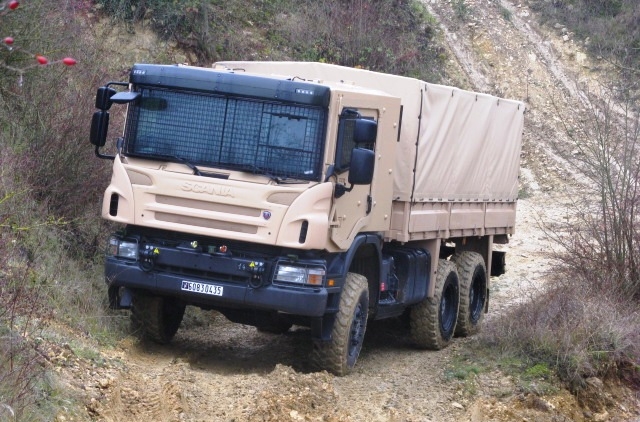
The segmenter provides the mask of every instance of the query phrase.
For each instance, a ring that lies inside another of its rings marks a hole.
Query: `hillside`
[[[190,310],[172,345],[161,346],[136,340],[123,329],[128,314],[117,312],[105,315],[117,322],[105,327],[116,332],[101,338],[89,323],[57,319],[54,311],[47,326],[38,335],[38,352],[51,375],[47,379],[49,396],[37,398],[53,404],[45,408],[58,421],[175,421],[445,421],[640,421],[639,393],[618,381],[589,377],[585,388],[576,395],[550,371],[525,361],[514,362],[494,351],[490,356],[478,336],[455,340],[452,346],[437,352],[419,352],[410,345],[405,327],[397,321],[378,323],[368,333],[354,374],[341,378],[312,371],[308,366],[308,331],[299,328],[282,335],[261,334],[255,328],[231,323],[216,313]],[[527,108],[516,233],[503,249],[507,252],[507,274],[491,279],[490,311],[485,322],[489,328],[527,299],[542,292],[554,273],[551,251],[558,247],[549,228],[572,217],[575,194],[585,188],[584,178],[556,146],[572,144],[565,127],[581,121],[577,110],[586,110],[589,96],[606,77],[611,67],[588,54],[584,44],[562,25],[539,26],[535,9],[522,2],[507,0],[456,0],[445,2],[426,0],[425,5],[437,24],[428,31],[430,47],[421,60],[437,60],[423,74],[416,74],[420,62],[406,61],[403,70],[410,74],[526,102]],[[262,10],[248,10],[245,18],[256,25],[243,26],[242,37],[230,39],[212,50],[194,49],[192,32],[164,39],[153,32],[153,21],[131,19],[131,28],[115,27],[105,15],[101,3],[77,2],[77,13],[98,37],[99,53],[111,60],[108,72],[90,77],[97,88],[107,73],[110,78],[124,78],[131,62],[148,60],[185,61],[203,64],[232,52],[258,51],[255,58],[291,59],[291,43],[276,52],[265,47],[264,38],[304,33],[300,27],[277,33],[273,31],[287,16]],[[100,262],[91,251],[81,251],[88,256],[84,275],[101,281]],[[85,235],[97,250],[109,228],[101,225]],[[84,199],[82,214],[98,219],[99,198]],[[108,180],[108,168],[101,173],[92,169],[96,193]],[[239,25],[239,14],[220,16],[220,25]],[[94,160],[91,148],[82,133],[83,160]],[[73,295],[105,294],[97,287]],[[3,187],[9,192],[9,176],[3,175]],[[378,15],[362,20],[371,26]],[[84,226],[77,223],[72,232],[81,232]],[[8,212],[0,212],[0,222],[5,222]],[[351,59],[336,49],[336,57]],[[74,131],[86,131],[87,121]],[[83,104],[91,112],[91,98]],[[0,420],[10,413],[0,409]],[[42,420],[33,414],[24,420]],[[75,94],[91,97],[94,91]],[[376,61],[369,55],[362,63]]]

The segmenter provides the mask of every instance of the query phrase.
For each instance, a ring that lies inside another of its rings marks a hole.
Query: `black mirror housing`
[[[109,110],[112,104],[111,97],[116,94],[116,90],[107,86],[102,86],[104,87],[99,87],[96,94],[95,107],[99,109],[104,111]]]
[[[103,147],[106,142],[108,128],[109,122],[109,112],[105,110],[99,110],[94,113],[92,117],[90,132],[90,142],[97,147]]]
[[[373,120],[359,118],[355,119],[354,136],[354,142],[358,144],[363,143],[371,144],[375,143],[377,135],[377,123]]]
[[[371,183],[373,179],[375,160],[375,154],[372,150],[361,148],[353,148],[351,155],[350,167],[348,181],[352,185],[366,185]]]

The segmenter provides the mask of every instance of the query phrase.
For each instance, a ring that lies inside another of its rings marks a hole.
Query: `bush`
[[[3,140],[3,146],[10,149],[13,171],[13,182],[37,202],[46,215],[38,220],[62,220],[67,223],[63,234],[73,252],[92,258],[98,249],[100,229],[105,226],[97,223],[96,214],[104,187],[109,179],[109,167],[95,157],[88,141],[89,125],[94,108],[93,97],[96,87],[106,79],[99,47],[91,45],[80,22],[75,21],[75,9],[66,9],[62,6],[52,11],[48,2],[33,0],[3,18],[2,33],[15,34],[14,50],[0,50],[0,60],[14,68],[25,70],[18,73],[6,67],[0,73],[0,136]],[[69,55],[75,57],[79,63],[74,69],[62,65],[29,67],[34,58],[20,52],[31,51],[53,58]],[[87,203],[97,204],[87,208]]]
[[[2,36],[15,38],[11,48],[0,48],[0,183],[0,343],[0,419],[12,412],[18,420],[52,420],[44,409],[51,388],[47,375],[47,366],[40,349],[44,331],[53,320],[70,326],[86,335],[105,341],[115,336],[118,319],[109,314],[106,308],[106,292],[100,267],[92,265],[106,235],[103,223],[99,223],[98,212],[102,192],[109,179],[109,167],[94,157],[88,138],[95,89],[106,77],[107,67],[103,62],[103,56],[74,14],[87,3],[71,1],[59,3],[55,9],[45,0],[22,1],[18,9],[0,15]],[[36,63],[32,54],[27,52],[34,52],[52,59],[73,56],[78,60],[78,66],[72,69],[61,65],[43,66]]]
[[[491,346],[498,348],[502,351],[526,357],[528,361],[538,363],[534,367],[552,368],[575,390],[585,387],[585,380],[591,377],[604,377],[612,375],[640,381],[640,374],[635,367],[640,364],[640,315],[633,304],[619,302],[606,296],[585,293],[583,280],[554,279],[554,286],[530,299],[498,320],[488,328],[482,338]]]
[[[24,410],[35,404],[36,395],[34,391],[44,375],[41,357],[32,339],[38,336],[44,326],[43,321],[51,314],[48,310],[42,288],[44,281],[37,274],[29,261],[28,251],[22,247],[19,239],[22,226],[15,217],[9,218],[6,207],[11,205],[13,195],[0,192],[0,305],[0,353],[3,357],[0,361],[0,405],[6,406],[0,410],[0,414],[8,412],[21,416]],[[3,170],[6,169],[6,163],[0,160]]]
[[[98,0],[108,14],[118,21],[151,25],[160,36],[173,40],[181,47],[194,52],[198,65],[208,65],[215,60],[297,60],[326,62],[415,77],[436,82],[443,80],[444,50],[436,41],[437,25],[420,2],[413,0],[381,0],[375,3],[338,0],[317,1],[313,0],[297,1],[290,0],[205,2],[198,0],[179,2],[163,0]]]
[[[640,215],[637,206],[640,200],[640,105],[633,91],[639,87],[627,84],[599,88],[598,95],[588,93],[583,116],[564,116],[565,130],[570,141],[567,145],[556,143],[556,151],[585,177],[584,189],[574,197],[575,215],[573,220],[553,229],[568,235],[555,238],[566,252],[557,257],[565,274],[585,281],[585,288],[612,297],[619,297],[622,302],[629,299],[640,301],[640,226],[636,224]]]
[[[382,0],[374,3],[366,2],[348,2],[335,0],[320,2],[315,1],[301,2],[301,7],[281,19],[279,30],[290,43],[293,59],[326,62],[419,78],[436,82],[442,80],[443,56],[442,51],[436,43],[435,35],[437,26],[422,4],[408,0],[402,1]]]
[[[566,222],[547,226],[547,232],[560,247],[554,255],[556,266],[548,288],[498,320],[485,337],[492,345],[554,368],[562,378],[575,388],[584,387],[586,378],[614,375],[640,386],[640,273],[640,230],[637,206],[640,202],[640,107],[633,93],[637,87],[629,85],[600,88],[598,95],[588,94],[581,115],[560,116],[570,142],[556,144],[556,152],[583,176],[580,187],[571,191],[573,206]]]

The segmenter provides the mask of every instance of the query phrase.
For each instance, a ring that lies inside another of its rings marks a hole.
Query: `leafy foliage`
[[[41,345],[44,330],[52,318],[98,337],[113,318],[106,318],[106,290],[98,271],[93,270],[92,261],[103,242],[104,224],[96,218],[102,191],[108,180],[108,167],[94,158],[87,139],[95,88],[106,77],[101,55],[76,18],[86,11],[87,3],[80,1],[62,2],[52,9],[50,2],[43,0],[20,1],[20,7],[0,15],[2,36],[11,38],[13,42],[0,49],[0,138],[2,142],[0,153],[0,338],[0,419],[10,413],[18,420],[52,420],[46,409],[46,399],[52,387],[48,381],[47,367]],[[78,58],[78,67],[50,66],[41,57],[61,57],[68,54]]]
[[[160,36],[176,41],[178,45],[194,52],[197,58],[197,64],[204,65],[216,60],[295,60],[327,62],[416,77],[436,82],[443,79],[442,69],[445,58],[444,50],[436,43],[436,24],[420,2],[412,0],[382,0],[372,3],[367,1],[325,0],[218,1],[204,0],[98,0],[108,14],[118,21],[151,25]]]

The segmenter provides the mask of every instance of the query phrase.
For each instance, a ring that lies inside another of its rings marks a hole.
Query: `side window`
[[[340,172],[348,169],[350,162],[352,149],[356,146],[354,138],[355,119],[353,119],[359,115],[356,110],[348,109],[344,109],[340,117],[338,132],[338,141],[336,155],[336,161],[335,166],[337,171]]]
[[[356,119],[364,119],[356,109],[346,108],[341,112],[338,130],[338,140],[336,152],[335,169],[338,173],[347,170],[350,164],[352,150],[356,147],[364,148],[374,150],[374,144],[357,143],[355,140],[355,135]]]

